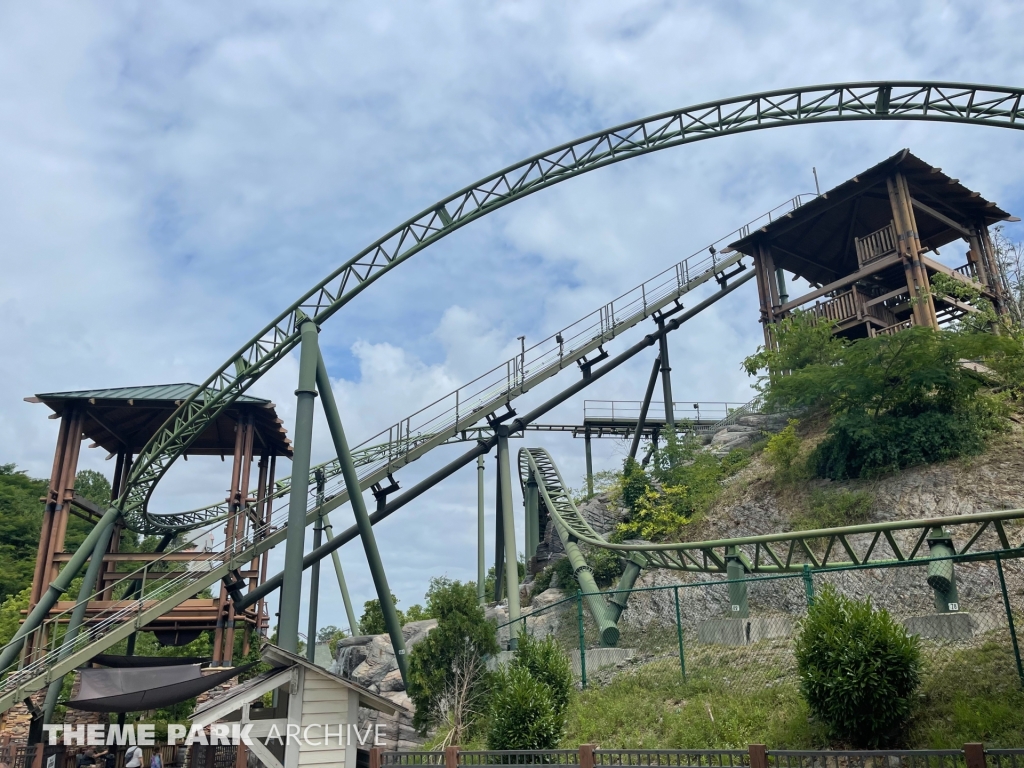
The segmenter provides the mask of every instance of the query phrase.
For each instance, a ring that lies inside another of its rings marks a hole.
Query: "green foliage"
[[[762,372],[755,387],[765,395],[767,405],[788,404],[777,388],[788,372],[810,368],[829,367],[835,364],[843,347],[843,341],[833,334],[831,325],[821,321],[809,312],[797,310],[772,328],[777,348],[760,347],[757,352],[743,361],[743,367],[749,375],[754,376]],[[825,393],[817,392],[816,397],[823,397]],[[801,404],[812,405],[816,403],[810,402]]]
[[[870,493],[866,491],[828,490],[814,490],[811,495],[807,510],[792,516],[794,530],[809,530],[857,525],[867,522],[873,499]]]
[[[591,567],[595,581],[599,587],[604,588],[610,587],[616,583],[623,571],[622,561],[618,554],[614,551],[601,548],[586,546],[582,550],[587,563]]]
[[[699,442],[691,437],[678,437],[670,434],[663,448],[655,452],[652,463],[651,475],[662,486],[659,493],[640,467],[628,459],[624,471],[624,501],[632,498],[632,503],[627,503],[630,513],[628,518],[617,526],[614,537],[618,541],[633,538],[656,540],[675,534],[685,525],[701,516],[717,498],[721,491],[723,481],[747,464],[750,455],[745,451],[733,451],[721,459],[703,450]],[[628,496],[625,489],[632,483],[634,491],[644,490],[638,497]],[[630,479],[630,473],[643,475],[643,483],[638,479]]]
[[[833,417],[825,439],[811,454],[810,465],[817,476],[843,480],[979,452],[989,435],[1001,428],[1003,407],[997,399],[984,392],[990,381],[962,363],[966,360],[983,361],[997,371],[1024,372],[1024,354],[1021,340],[1009,333],[997,335],[966,326],[956,330],[915,329],[846,343],[836,339],[812,356],[795,353],[793,341],[812,336],[819,328],[807,315],[794,315],[778,330],[779,351],[760,352],[745,362],[748,372],[767,370],[766,402],[779,408],[828,407]]]
[[[359,633],[364,635],[384,634],[388,632],[382,608],[377,598],[364,602],[364,610],[359,622]],[[392,593],[391,598],[398,615],[399,624],[405,624],[404,616],[401,610],[397,609],[398,600]]]
[[[424,620],[427,619],[432,618],[424,607],[419,604],[413,604],[405,613],[405,623]]]
[[[937,273],[929,279],[933,295],[941,296],[948,296],[975,307],[978,312],[966,314],[954,323],[957,328],[979,331],[986,331],[999,320],[991,302],[982,296],[981,284],[976,279],[970,284],[942,273]]]
[[[452,680],[453,669],[459,661],[470,655],[482,657],[498,652],[495,625],[485,619],[483,608],[478,605],[475,584],[465,584],[445,578],[432,579],[428,596],[428,608],[438,623],[437,627],[415,645],[410,656],[408,694],[416,706],[414,725],[423,732],[430,725],[434,701]]]
[[[622,478],[622,502],[625,507],[635,512],[639,502],[650,488],[650,482],[643,468],[634,458],[628,457],[624,463]]]
[[[0,605],[0,647],[7,644],[17,631],[23,617],[20,611],[27,610],[31,589],[30,585],[16,593],[9,594]]]
[[[797,420],[790,419],[786,428],[770,437],[766,443],[764,451],[766,460],[774,468],[774,477],[777,483],[784,484],[790,484],[805,477],[805,462],[799,461],[801,445],[801,441],[796,432]]]
[[[829,584],[816,597],[801,625],[794,649],[802,692],[812,713],[825,727],[830,737],[857,747],[873,748],[895,741],[910,716],[914,694],[920,682],[921,654],[918,638],[912,636],[885,610],[873,610],[870,600],[858,601],[842,596]]]
[[[347,637],[345,631],[333,625],[328,625],[318,629],[316,640],[318,644],[327,644],[333,658],[336,654],[337,645],[338,641]]]
[[[509,663],[497,671],[491,697],[490,720],[487,745],[491,750],[531,750],[556,748],[561,738],[560,719],[556,713],[550,689],[541,681],[533,677],[527,668]]]
[[[545,684],[549,690],[554,711],[560,718],[564,718],[569,703],[575,687],[573,674],[569,660],[553,637],[549,636],[539,641],[524,631],[519,637],[518,644],[512,664],[526,668],[534,678]]]
[[[568,708],[574,689],[574,680],[569,660],[552,637],[536,640],[524,632],[520,637],[514,658],[495,675],[495,684],[491,696],[490,727],[487,740],[489,749],[552,749],[557,747],[564,729]]]

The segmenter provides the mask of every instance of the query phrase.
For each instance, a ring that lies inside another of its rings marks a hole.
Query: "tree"
[[[873,610],[869,599],[858,601],[839,594],[832,585],[826,585],[814,601],[801,625],[794,647],[802,692],[813,714],[825,727],[830,737],[857,747],[872,748],[896,740],[900,729],[910,716],[914,694],[920,682],[921,658],[919,641],[884,610]]]
[[[994,230],[992,241],[996,254],[996,260],[1008,294],[1006,298],[1007,306],[1014,323],[1019,327],[1024,325],[1024,242],[1015,242],[1006,237],[1001,226],[996,226]]]
[[[347,634],[339,628],[333,625],[328,625],[319,629],[317,633],[316,641],[318,645],[327,644],[331,653],[332,657],[336,654],[336,649],[338,641],[347,637]]]
[[[484,657],[498,652],[495,626],[486,620],[483,609],[477,603],[475,586],[441,577],[432,579],[427,595],[428,610],[438,621],[437,627],[415,645],[410,656],[408,693],[416,707],[414,725],[423,732],[431,725],[437,712],[436,698],[452,684],[456,669],[472,656]],[[481,674],[477,684],[483,685],[485,674]]]
[[[388,631],[379,599],[375,599],[364,602],[364,610],[359,623],[359,632],[364,635],[384,634]],[[398,599],[392,594],[391,599],[396,608],[400,625],[405,623],[404,617],[401,611],[397,609]]]

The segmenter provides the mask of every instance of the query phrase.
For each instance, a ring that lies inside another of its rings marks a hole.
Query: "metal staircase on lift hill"
[[[722,283],[728,270],[741,271],[743,254],[721,255],[711,246],[678,263],[540,343],[364,442],[352,453],[359,469],[360,486],[365,490],[440,445],[457,438],[486,416],[566,368],[588,363],[587,356],[597,351],[604,358],[603,344],[655,314],[674,308],[680,297],[715,279]],[[35,653],[20,670],[13,664],[0,684],[0,712],[69,672],[218,581],[231,582],[233,573],[286,538],[287,502],[291,479],[278,482],[270,499],[283,502],[264,524],[253,526],[249,536],[228,546],[223,552],[200,553],[184,569],[168,579],[169,562],[161,559],[150,563],[104,589],[134,597],[117,599],[91,615],[70,649],[62,647],[52,628],[68,622],[71,609],[48,619],[35,636],[50,639],[35,643]],[[151,517],[166,520],[165,531],[196,529],[198,519],[210,524],[223,520],[229,512],[225,503],[183,513]],[[348,497],[336,459],[311,469],[307,484],[314,485],[317,468],[333,479],[323,511],[329,511],[345,503]],[[799,195],[737,231],[743,231],[802,204]],[[318,513],[314,498],[307,505],[307,526]],[[734,231],[713,245],[735,237]],[[185,550],[181,546],[167,554]]]

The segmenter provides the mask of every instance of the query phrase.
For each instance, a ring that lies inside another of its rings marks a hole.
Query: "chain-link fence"
[[[551,603],[538,596],[515,628],[538,638],[552,636],[569,656],[580,685],[602,684],[623,673],[678,674],[690,681],[703,679],[745,690],[797,682],[794,643],[809,605],[829,584],[839,593],[855,599],[870,598],[875,607],[885,609],[921,642],[924,675],[943,675],[954,681],[961,675],[986,675],[1003,685],[1024,686],[1024,673],[1015,630],[1024,620],[1024,561],[997,556],[990,559],[965,561],[961,558],[940,558],[888,565],[834,569],[730,580],[700,573],[700,580],[600,594],[609,607],[615,601],[626,605],[617,623],[618,639],[613,646],[607,642],[609,618],[598,624],[587,605],[589,596],[578,592]],[[932,588],[939,566],[955,562],[952,588],[940,593]],[[507,648],[511,625],[499,626],[499,641]]]

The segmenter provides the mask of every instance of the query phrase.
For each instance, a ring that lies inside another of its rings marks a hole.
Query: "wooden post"
[[[767,294],[767,289],[760,249],[758,246],[753,257],[755,274],[760,308],[760,319],[763,329],[765,344],[765,349],[770,349],[772,342],[769,326],[771,316],[769,303],[766,298]]]
[[[595,757],[594,752],[599,746],[595,744],[582,744],[579,748],[579,768],[595,768]]]
[[[966,768],[986,768],[985,752],[983,743],[968,743],[963,746],[966,764]]]
[[[445,750],[445,768],[458,768],[460,747],[458,746],[448,746]]]
[[[768,768],[767,753],[766,746],[762,744],[749,744],[748,751],[750,764],[750,768]]]
[[[381,768],[381,761],[382,747],[370,747],[369,754],[369,768]]]

